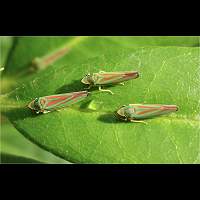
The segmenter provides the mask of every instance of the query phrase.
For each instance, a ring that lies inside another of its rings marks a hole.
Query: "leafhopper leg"
[[[89,85],[87,88],[83,88],[87,90],[91,89],[92,85]]]
[[[141,123],[143,123],[147,125],[147,122],[139,120],[130,119],[130,122]]]
[[[101,86],[99,86],[99,91],[106,92],[108,92],[112,94],[113,96],[114,93],[110,90],[106,90],[101,88]]]

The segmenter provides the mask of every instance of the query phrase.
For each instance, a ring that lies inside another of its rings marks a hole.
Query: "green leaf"
[[[181,47],[146,47],[144,48],[136,48],[124,50],[118,53],[112,53],[89,59],[81,64],[54,65],[46,70],[41,72],[30,81],[28,81],[11,93],[1,97],[1,102],[5,113],[12,122],[16,128],[28,138],[45,149],[61,157],[73,162],[88,163],[200,163],[200,93],[200,81],[199,48]],[[85,87],[80,83],[80,79],[84,76],[87,71],[96,72],[100,70],[109,71],[115,71],[138,70],[140,73],[140,78],[126,82],[124,87],[119,85],[110,88],[115,94],[102,93],[97,90],[93,89],[90,96],[87,100],[65,109],[47,114],[36,115],[27,108],[27,104],[36,97],[54,94],[81,90]],[[146,120],[147,125],[139,123],[129,123],[121,122],[115,118],[113,112],[121,106],[130,103],[148,103],[175,104],[179,106],[179,111],[173,114]]]
[[[66,163],[68,162],[64,160],[59,158],[48,152],[40,148],[39,147],[28,140],[22,135],[8,122],[4,122],[4,124],[1,124],[1,152],[3,152],[9,155],[14,155],[18,157],[23,157],[45,163]],[[22,162],[19,158],[18,163]],[[17,160],[15,160],[16,164]]]
[[[15,47],[11,53],[10,59],[6,67],[6,73],[8,76],[13,75],[19,74],[23,74],[22,71],[30,67],[31,63],[35,58],[47,56],[63,47],[67,47],[68,50],[65,55],[56,61],[54,65],[79,63],[88,58],[101,55],[110,52],[114,52],[122,48],[128,48],[136,46],[138,47],[149,46],[199,46],[199,37],[176,37],[178,36],[171,37],[167,36],[163,37],[146,37],[142,36],[142,37],[111,37],[107,37],[49,37],[18,37],[16,43]]]

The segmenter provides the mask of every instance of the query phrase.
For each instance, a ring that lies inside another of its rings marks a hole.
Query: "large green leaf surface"
[[[64,64],[54,65],[34,76],[12,92],[6,95],[1,97],[1,102],[4,107],[4,111],[16,128],[32,141],[49,151],[65,159],[73,162],[88,163],[200,163],[200,157],[200,80],[199,47],[145,47],[143,48],[134,48],[106,54],[86,60],[81,63],[71,62]],[[102,93],[95,89],[91,90],[91,95],[84,101],[62,110],[46,114],[36,115],[27,108],[27,104],[36,97],[60,93],[83,90],[85,86],[81,84],[80,79],[88,72],[96,72],[100,70],[109,71],[117,71],[138,70],[140,73],[140,78],[126,82],[124,86],[118,85],[110,88],[115,94]],[[131,103],[148,103],[175,104],[179,106],[179,111],[173,114],[165,116],[147,120],[147,125],[140,123],[129,123],[121,122],[115,118],[114,111],[121,106]]]

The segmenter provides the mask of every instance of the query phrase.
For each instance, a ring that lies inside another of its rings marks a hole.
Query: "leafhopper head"
[[[91,84],[92,82],[92,75],[89,73],[85,75],[85,77],[80,81],[84,84]]]
[[[125,108],[126,106],[125,105],[123,106],[116,111],[116,116],[120,119],[126,121],[127,121],[127,117],[125,115]]]
[[[39,98],[37,98],[35,99],[28,104],[28,106],[29,108],[37,113],[39,113],[41,109],[41,104],[40,106]]]

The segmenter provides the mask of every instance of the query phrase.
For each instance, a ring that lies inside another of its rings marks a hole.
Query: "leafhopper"
[[[125,105],[118,109],[116,113],[118,118],[125,121],[136,122],[143,122],[144,124],[144,121],[139,121],[141,120],[150,118],[166,114],[173,112],[178,111],[178,107],[175,105],[170,105],[152,104],[128,104],[130,105]]]
[[[101,71],[98,73],[88,74],[80,81],[84,84],[85,84],[89,85],[88,89],[89,89],[93,86],[98,86],[100,91],[111,92],[109,93],[113,94],[113,92],[109,90],[102,89],[101,87],[105,85],[121,84],[124,85],[123,81],[127,81],[131,79],[135,79],[139,77],[139,73],[137,71],[133,71],[115,72],[107,72]]]
[[[46,113],[70,106],[71,105],[82,100],[88,96],[89,92],[85,91],[78,91],[80,92],[75,92],[69,93],[59,94],[48,96],[40,97],[35,99],[28,104],[28,107],[34,111],[36,112],[36,114],[42,113]]]

